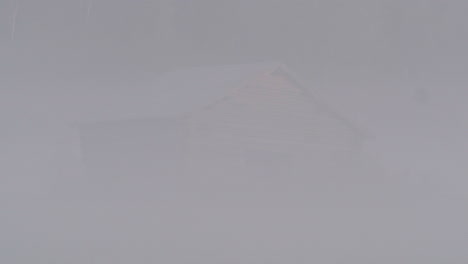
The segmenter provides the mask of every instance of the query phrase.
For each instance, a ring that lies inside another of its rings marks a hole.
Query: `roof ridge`
[[[358,135],[362,138],[370,138],[369,134],[363,129],[358,126],[354,121],[347,117],[334,110],[334,108],[328,103],[319,98],[316,93],[316,90],[306,88],[305,82],[297,76],[298,75],[283,63],[279,63],[276,69],[275,69],[269,73],[274,74],[279,71],[286,75],[303,93],[310,99],[325,111],[331,115],[335,118],[343,122],[348,127],[354,131]]]

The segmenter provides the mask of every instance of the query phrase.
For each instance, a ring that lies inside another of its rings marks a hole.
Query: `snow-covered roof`
[[[10,112],[23,113],[27,120],[38,120],[38,122],[59,120],[73,124],[80,124],[135,119],[158,118],[162,119],[182,117],[195,112],[213,104],[231,94],[232,91],[247,84],[263,74],[279,72],[285,73],[288,78],[304,91],[312,101],[329,115],[339,120],[344,124],[359,134],[364,134],[353,122],[336,112],[316,96],[299,81],[297,77],[282,64],[273,62],[265,63],[229,65],[211,67],[201,67],[168,72],[148,78],[142,78],[132,83],[124,77],[119,80],[118,76],[112,81],[104,81],[77,85],[73,82],[41,89],[35,92],[19,93],[18,98],[10,100],[3,98]]]
[[[315,103],[331,116],[340,121],[358,134],[364,136],[363,132],[349,120],[335,111],[304,87],[301,81],[281,63],[273,62],[265,63],[229,65],[211,67],[201,67],[167,72],[155,77],[141,80],[130,85],[126,82],[122,84],[115,83],[86,85],[73,89],[63,89],[62,95],[56,97],[56,103],[59,114],[67,121],[77,124],[134,119],[157,118],[161,119],[182,117],[195,112],[215,103],[227,96],[234,90],[239,88],[261,75],[281,71],[301,88],[310,98]]]
[[[62,107],[68,109],[69,118],[75,122],[91,122],[138,118],[167,118],[183,116],[213,103],[229,94],[231,90],[238,88],[260,74],[276,70],[282,66],[278,63],[259,63],[255,64],[230,65],[213,67],[202,67],[168,72],[142,83],[138,83],[134,87],[112,86],[85,87],[81,89],[76,89],[66,94],[67,100],[62,102]]]

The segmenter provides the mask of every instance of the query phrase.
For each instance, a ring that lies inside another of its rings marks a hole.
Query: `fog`
[[[467,87],[468,2],[457,0],[308,0],[0,0],[0,245],[1,263],[194,263],[463,263],[468,261],[467,165],[468,147]]]

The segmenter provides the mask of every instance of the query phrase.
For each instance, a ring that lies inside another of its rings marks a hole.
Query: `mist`
[[[0,241],[0,261],[6,263],[285,263],[463,263],[468,261],[468,222],[466,184],[468,147],[467,88],[468,3],[457,0],[353,0],[130,0],[0,0]]]

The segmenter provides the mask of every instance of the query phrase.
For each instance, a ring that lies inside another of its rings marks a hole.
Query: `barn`
[[[91,183],[96,192],[135,196],[143,195],[152,197],[156,194],[191,193],[202,195],[238,196],[242,192],[246,198],[249,194],[311,191],[314,180],[332,179],[341,182],[350,180],[355,171],[364,134],[361,130],[318,98],[285,66],[279,63],[262,63],[249,65],[233,65],[183,70],[163,74],[154,81],[154,85],[143,89],[121,89],[110,93],[103,88],[100,94],[94,90],[89,94],[69,94],[74,98],[80,98],[84,100],[70,100],[67,105],[78,130],[80,150],[85,172],[84,182]]]
[[[351,121],[335,111],[315,94],[313,88],[306,87],[293,72],[281,63],[258,63],[185,69],[125,82],[114,82],[96,79],[87,83],[73,83],[74,87],[54,85],[35,91],[17,90],[3,91],[1,99],[5,125],[2,156],[3,185],[7,191],[21,189],[27,193],[39,191],[45,194],[58,191],[62,193],[94,193],[134,197],[181,193],[231,195],[267,192],[313,192],[313,188],[325,190],[323,183],[339,186],[358,181],[363,174],[359,167],[366,163],[361,154],[365,133]],[[27,189],[22,182],[28,182]]]

